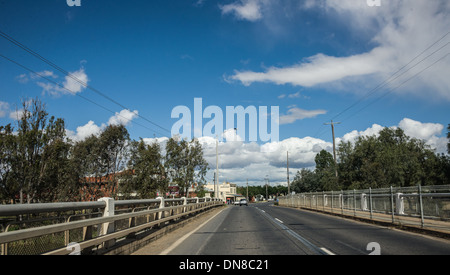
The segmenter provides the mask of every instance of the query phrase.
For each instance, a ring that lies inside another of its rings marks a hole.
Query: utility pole
[[[248,178],[247,180],[247,186],[246,190],[247,188],[246,192],[247,194],[246,193],[247,201],[249,201],[248,188]]]
[[[214,190],[215,198],[218,198],[218,194],[217,189],[219,186],[219,179],[218,156],[218,138],[216,135],[216,172],[215,177]]]
[[[288,192],[288,196],[291,192],[290,191],[290,187],[289,172],[289,154],[287,150],[287,178]]]
[[[268,202],[268,190],[269,178],[267,174],[265,178],[266,184],[266,199]]]
[[[333,120],[331,120],[331,123],[326,123],[323,125],[331,125],[332,129],[333,145],[333,152],[335,168],[335,172],[336,178],[338,177],[337,166],[336,154],[335,137],[334,125],[337,124],[342,124],[339,122],[333,122]]]

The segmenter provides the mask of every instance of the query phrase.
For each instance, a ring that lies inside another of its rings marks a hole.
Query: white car
[[[241,199],[239,203],[240,206],[244,205],[248,206],[248,203],[246,199]]]

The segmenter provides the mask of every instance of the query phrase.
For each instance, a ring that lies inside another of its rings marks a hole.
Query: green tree
[[[130,172],[125,175],[126,177],[120,187],[122,193],[129,194],[136,191],[140,198],[145,199],[156,197],[157,190],[164,193],[168,190],[168,183],[163,162],[163,157],[161,153],[161,149],[159,143],[153,143],[148,145],[142,140],[138,142],[136,141],[131,142],[130,151],[131,151],[128,163],[128,168]]]
[[[17,153],[17,141],[16,137],[13,133],[13,127],[9,124],[5,126],[0,126],[0,199],[9,201],[14,199],[14,198],[19,192],[18,182],[16,180],[15,161]]]
[[[186,196],[189,187],[196,183],[200,185],[205,183],[205,176],[208,169],[208,164],[203,156],[203,149],[196,138],[189,142],[185,140],[178,140],[175,138],[170,138],[166,145],[166,149],[165,166],[171,181],[179,186],[181,195]]]
[[[316,167],[315,171],[318,182],[319,188],[317,189],[324,190],[339,190],[338,182],[336,176],[335,165],[333,155],[325,150],[323,150],[317,154],[315,158]]]
[[[125,169],[128,156],[128,152],[127,147],[130,141],[129,133],[124,125],[109,125],[100,135],[99,140],[100,152],[100,161],[103,175],[107,177],[106,181],[103,182],[107,189],[111,190],[111,196],[116,197],[118,184],[121,176],[117,174]]]
[[[445,177],[445,158],[441,158],[437,155],[426,145],[424,141],[412,138],[407,136],[401,128],[396,129],[386,128],[379,132],[379,136],[359,137],[353,145],[349,143],[341,143],[338,150],[338,153],[340,161],[338,165],[339,175],[339,181],[344,189],[383,188],[391,186],[397,186],[399,187],[420,185],[434,185],[441,184],[448,181]]]
[[[90,194],[95,197],[110,196],[115,198],[118,192],[118,184],[121,179],[121,172],[125,171],[128,158],[128,146],[130,141],[129,134],[125,126],[121,125],[108,125],[98,136],[92,135],[84,140],[76,142],[73,147],[71,155],[71,162],[75,170],[79,171],[78,176],[79,181],[84,188],[89,190]],[[103,185],[102,189],[96,188]]]
[[[2,178],[2,193],[10,199],[15,199],[18,194],[21,203],[28,202],[49,202],[57,200],[66,200],[68,194],[74,191],[73,181],[67,178],[68,164],[68,156],[70,149],[70,145],[67,140],[65,132],[65,124],[63,119],[56,119],[52,116],[48,121],[48,114],[45,109],[45,105],[38,99],[24,99],[22,102],[22,109],[17,111],[19,115],[17,119],[17,131],[13,134],[11,125],[2,128],[2,136],[1,144],[3,157],[1,162]]]
[[[299,171],[298,171],[292,183],[292,188],[296,193],[313,192],[320,191],[321,189],[320,182],[319,178],[315,172],[309,169],[303,168]]]
[[[448,142],[447,146],[448,154],[450,154],[450,125],[449,123],[447,130],[448,130],[447,137],[449,141]]]

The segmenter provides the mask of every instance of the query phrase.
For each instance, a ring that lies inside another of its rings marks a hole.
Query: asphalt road
[[[329,254],[342,255],[367,255],[371,254],[392,255],[450,255],[450,245],[449,241],[362,223],[318,213],[274,206],[268,203],[259,203],[246,206],[229,206],[176,244],[166,250],[166,254],[173,255],[325,255]]]

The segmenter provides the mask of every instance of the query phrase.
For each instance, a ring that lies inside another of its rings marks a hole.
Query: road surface
[[[449,241],[411,233],[363,223],[323,214],[295,209],[274,206],[269,203],[259,203],[246,206],[229,206],[199,227],[188,234],[166,249],[162,254],[173,255],[333,255],[367,255],[371,254],[392,255],[450,255],[450,245]]]

